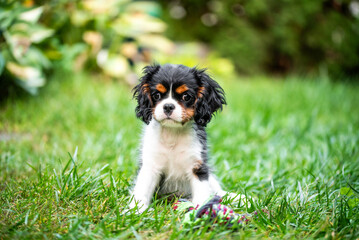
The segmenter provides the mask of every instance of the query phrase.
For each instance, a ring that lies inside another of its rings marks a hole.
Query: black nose
[[[173,104],[166,104],[163,106],[164,112],[167,116],[170,116],[174,109],[175,109],[175,105]]]

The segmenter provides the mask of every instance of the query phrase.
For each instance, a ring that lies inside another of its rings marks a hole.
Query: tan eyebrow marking
[[[147,84],[143,84],[143,86],[141,88],[144,94],[146,94],[151,103],[151,105],[153,105],[152,101],[150,97],[150,91],[149,84],[145,83]]]
[[[162,84],[158,84],[157,83],[156,88],[159,92],[164,93],[167,91],[166,86],[165,88]]]
[[[203,97],[204,92],[205,88],[202,86],[200,87],[199,88],[197,94],[197,95],[199,98]]]
[[[175,90],[177,92],[175,93],[181,94],[189,89],[186,85],[187,84],[184,84],[180,86]]]
[[[141,88],[144,94],[145,93],[149,93],[149,85],[147,84],[143,84],[143,86]]]

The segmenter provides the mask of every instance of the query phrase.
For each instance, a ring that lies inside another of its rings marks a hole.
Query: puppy
[[[202,70],[181,65],[162,64],[144,67],[144,74],[139,83],[134,89],[134,97],[137,101],[136,116],[146,123],[141,146],[140,167],[133,193],[133,200],[130,207],[138,206],[140,212],[144,211],[149,205],[155,190],[160,195],[173,194],[177,196],[191,199],[193,203],[200,205],[212,195],[216,194],[222,196],[226,194],[222,189],[215,177],[211,172],[207,163],[208,155],[207,138],[205,128],[216,111],[221,110],[226,101],[223,89],[210,77]]]

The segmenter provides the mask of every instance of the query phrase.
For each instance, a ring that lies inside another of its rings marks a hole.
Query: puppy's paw
[[[138,200],[134,198],[133,197],[129,205],[129,209],[135,209],[136,211],[136,213],[140,214],[144,212],[148,207],[149,206],[145,203],[146,202],[142,200]]]
[[[194,197],[192,201],[195,206],[199,206],[203,205],[207,200],[208,202],[209,197],[202,197],[196,196],[198,197]]]

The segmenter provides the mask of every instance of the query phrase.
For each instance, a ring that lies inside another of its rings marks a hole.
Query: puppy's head
[[[159,122],[161,125],[169,127],[181,127],[193,119],[198,125],[206,126],[211,119],[213,115],[217,110],[222,109],[222,105],[226,103],[223,89],[202,70],[191,68],[181,65],[173,65],[167,64],[162,66],[158,65],[148,66],[144,68],[144,74],[139,83],[134,89],[134,98],[136,98],[138,104],[136,108],[136,116],[148,124],[152,118]]]

